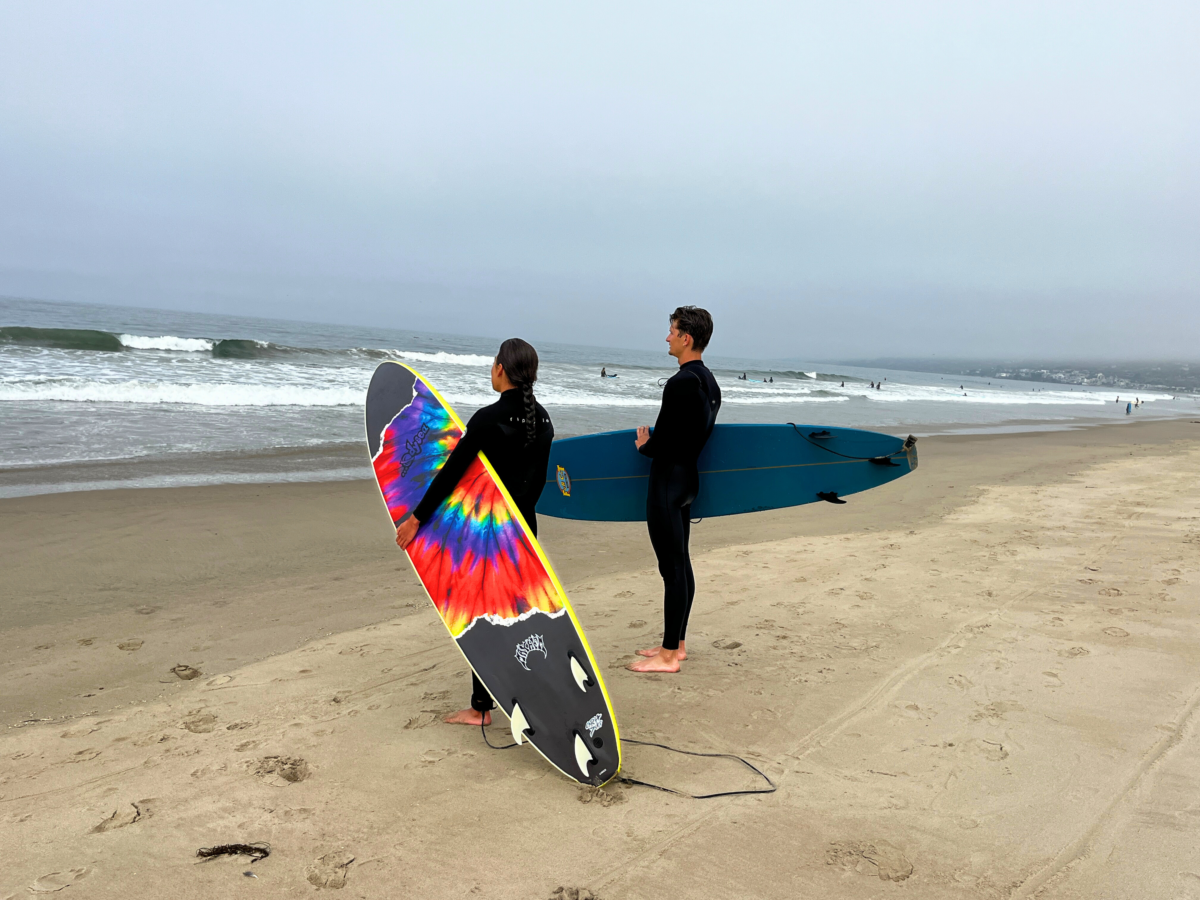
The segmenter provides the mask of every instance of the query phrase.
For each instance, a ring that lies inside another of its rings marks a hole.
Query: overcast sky
[[[606,345],[658,347],[665,313],[681,302],[705,304],[718,320],[714,353],[842,360],[876,355],[1200,357],[1200,4],[1139,2],[753,3],[230,3],[0,2],[0,295],[179,308]]]

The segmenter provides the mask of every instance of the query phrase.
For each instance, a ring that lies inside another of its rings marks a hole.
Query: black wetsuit
[[[468,422],[466,431],[430,485],[412,514],[421,522],[427,521],[452,492],[470,464],[481,450],[485,454],[512,497],[533,534],[537,535],[536,505],[544,487],[554,429],[544,408],[536,402],[537,427],[535,443],[527,446],[526,413],[521,389],[504,391],[496,403],[478,410]],[[472,709],[482,712],[494,708],[493,700],[478,678],[473,675]]]
[[[721,402],[721,393],[714,377],[701,360],[684,363],[664,387],[662,405],[651,437],[640,449],[641,453],[652,458],[647,497],[647,525],[664,583],[664,633],[662,647],[674,651],[686,636],[686,627],[695,591],[695,583],[688,550],[691,506],[699,491],[697,460],[711,433]]]

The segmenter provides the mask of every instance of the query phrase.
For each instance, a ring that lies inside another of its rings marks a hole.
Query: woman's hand
[[[396,544],[402,549],[407,549],[414,539],[421,523],[412,515],[402,522],[397,528],[396,539]]]
[[[637,435],[635,441],[636,448],[639,449],[650,439],[650,430],[648,426],[639,426],[637,429]]]

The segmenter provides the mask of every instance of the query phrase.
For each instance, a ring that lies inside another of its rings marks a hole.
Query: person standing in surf
[[[638,451],[652,460],[648,487],[646,515],[649,534],[664,584],[664,634],[661,646],[637,651],[644,659],[629,666],[635,672],[679,672],[681,661],[686,658],[686,628],[695,592],[695,581],[689,555],[691,505],[699,491],[697,460],[712,431],[721,402],[719,385],[701,358],[713,332],[712,318],[706,310],[691,306],[678,307],[670,316],[670,329],[666,338],[670,355],[677,359],[680,370],[665,383],[659,416],[652,432],[646,425],[638,428],[635,441]]]
[[[416,537],[421,523],[427,521],[450,495],[479,452],[484,452],[499,478],[508,490],[533,535],[537,535],[536,505],[544,487],[554,429],[550,417],[534,396],[533,387],[538,375],[538,354],[530,344],[518,338],[503,341],[495,358],[491,372],[492,389],[501,394],[498,401],[477,411],[468,422],[466,430],[411,515],[397,527],[396,544],[405,550]],[[470,707],[447,716],[444,720],[448,724],[490,725],[494,700],[472,672],[473,689]]]

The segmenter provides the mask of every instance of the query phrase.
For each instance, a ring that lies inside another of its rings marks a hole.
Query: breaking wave
[[[160,350],[184,352],[208,352],[213,350],[214,342],[207,339],[185,338],[167,335],[163,336],[153,337],[129,334],[119,334],[118,338],[123,346],[130,349]]]

